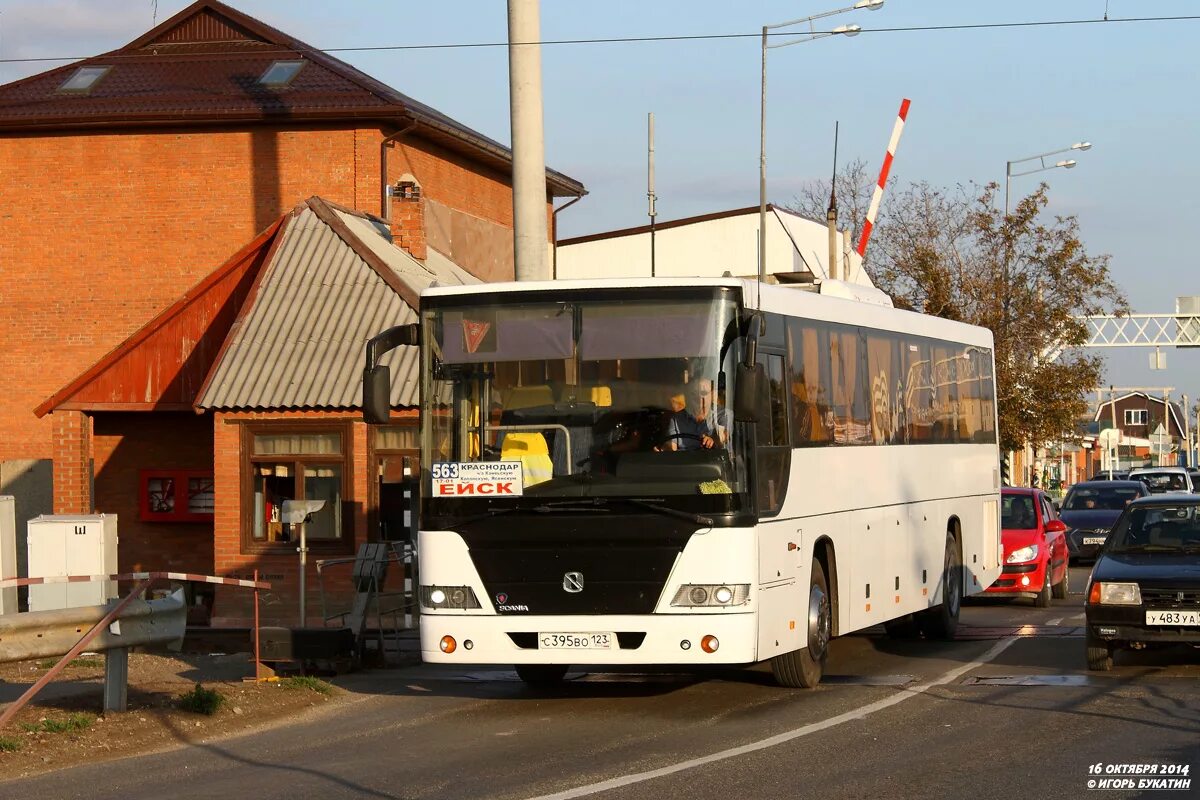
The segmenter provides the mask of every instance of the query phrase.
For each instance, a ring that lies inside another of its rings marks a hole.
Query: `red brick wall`
[[[347,468],[351,470],[350,488],[343,498],[353,509],[347,524],[353,529],[353,541],[340,553],[309,552],[307,571],[307,608],[309,624],[321,626],[321,596],[315,565],[316,559],[352,556],[360,543],[368,540],[367,513],[369,470],[366,426],[359,415],[316,412],[284,412],[272,413],[218,412],[213,419],[213,432],[216,504],[214,539],[216,576],[249,577],[254,569],[274,585],[259,609],[263,624],[294,624],[298,621],[299,598],[299,558],[293,547],[281,553],[251,554],[243,553],[242,534],[243,519],[242,430],[244,422],[268,420],[311,421],[352,420]],[[252,592],[218,586],[213,625],[249,625],[253,617]],[[344,610],[348,589],[345,572],[339,572],[326,584],[331,591],[331,606]]]
[[[9,202],[0,219],[0,267],[3,271],[3,311],[0,315],[0,375],[15,376],[0,394],[0,459],[50,457],[55,422],[35,419],[31,409],[81,373],[228,258],[283,212],[314,193],[352,208],[380,214],[379,129],[285,129],[281,127],[251,131],[215,129],[0,137],[0,183]],[[389,153],[389,177],[393,182],[406,172],[417,176],[424,195],[472,215],[511,227],[511,191],[506,177],[409,136]]]
[[[84,514],[92,512],[91,481],[91,418],[78,411],[66,411],[53,415],[53,457],[56,464],[53,477],[54,511],[59,514]]]
[[[97,512],[118,514],[119,532],[119,563],[121,572],[158,570],[213,574],[213,523],[180,523],[146,522],[139,519],[140,469],[213,469],[212,419],[207,415],[159,412],[155,413],[96,413],[93,420],[93,439],[95,506]]]

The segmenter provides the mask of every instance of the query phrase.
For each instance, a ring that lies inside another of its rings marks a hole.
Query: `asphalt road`
[[[349,703],[287,727],[220,742],[0,784],[0,798],[438,798],[710,798],[943,798],[1196,797],[1200,790],[1088,790],[1088,780],[1113,779],[1109,765],[1140,764],[1189,770],[1193,788],[1200,780],[1200,649],[1121,654],[1109,675],[1087,674],[1083,658],[1082,595],[1077,594],[1039,610],[1028,601],[977,602],[963,608],[964,639],[949,643],[892,640],[877,632],[836,640],[823,686],[816,691],[777,689],[764,668],[693,673],[608,674],[580,672],[554,692],[532,692],[509,671],[418,667],[353,676],[338,682],[357,695]],[[1071,583],[1081,591],[1088,571],[1076,568]]]

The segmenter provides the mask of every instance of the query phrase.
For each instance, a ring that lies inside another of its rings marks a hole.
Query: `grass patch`
[[[0,736],[0,752],[18,752],[22,747],[22,742],[19,740],[12,737],[4,736]]]
[[[93,723],[95,718],[87,714],[75,713],[63,718],[45,719],[35,723],[22,723],[20,727],[27,732],[36,733],[56,733],[79,732],[89,729]]]
[[[289,689],[308,689],[321,694],[327,695],[331,694],[333,688],[331,684],[325,681],[309,676],[292,676],[284,679],[280,681],[280,685],[284,688]]]
[[[100,659],[84,657],[78,657],[70,662],[67,666],[81,668],[93,668],[102,666],[102,662]],[[38,668],[43,670],[50,669],[58,663],[59,659],[44,659],[37,662]]]
[[[177,704],[180,709],[191,712],[211,716],[226,703],[226,698],[217,690],[205,688],[198,682],[193,689],[178,698]]]

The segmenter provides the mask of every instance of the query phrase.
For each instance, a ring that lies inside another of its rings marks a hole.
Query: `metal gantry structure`
[[[1084,347],[1097,348],[1166,347],[1187,348],[1200,347],[1200,305],[1195,297],[1178,297],[1176,304],[1176,313],[1112,315],[1096,315],[1079,318],[1088,325],[1088,338]],[[1183,409],[1187,458],[1188,464],[1195,464],[1195,444],[1190,423],[1191,412],[1186,393],[1183,397]],[[1169,403],[1170,389],[1163,389],[1164,404]],[[1097,389],[1097,403],[1101,404],[1102,389]],[[1138,391],[1127,387],[1124,391]],[[1200,429],[1200,418],[1196,426]]]
[[[1200,347],[1200,316],[1186,313],[1156,314],[1100,315],[1083,317],[1089,328],[1089,337],[1085,347],[1144,347],[1149,346]]]

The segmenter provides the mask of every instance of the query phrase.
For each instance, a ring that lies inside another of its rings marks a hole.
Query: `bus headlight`
[[[468,586],[451,586],[421,585],[420,590],[420,602],[423,607],[431,609],[479,609],[481,606],[472,588]]]
[[[671,603],[672,607],[710,607],[737,606],[745,604],[748,600],[750,584],[684,584],[679,587]]]

